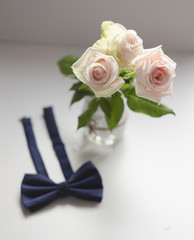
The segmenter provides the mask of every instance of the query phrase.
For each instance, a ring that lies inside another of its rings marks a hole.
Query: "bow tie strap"
[[[23,180],[22,185],[21,194],[22,192],[22,200],[26,208],[27,208],[32,212],[42,208],[55,200],[55,199],[63,197],[72,196],[84,200],[100,202],[102,199],[102,190],[103,192],[102,182],[101,178],[96,168],[91,162],[87,162],[80,168],[75,172],[72,175],[67,181],[57,184],[55,183],[47,177],[40,174],[26,174]]]
[[[39,150],[38,150],[35,138],[33,131],[31,122],[30,118],[22,118],[21,121],[23,125],[26,137],[28,144],[28,148],[29,148],[32,159],[37,172],[38,173],[48,177],[48,175],[45,167],[41,156]]]
[[[72,169],[66,152],[65,147],[60,137],[56,122],[54,116],[53,112],[52,107],[46,107],[48,108],[44,108],[44,117],[49,135],[52,141],[54,150],[55,150],[56,155],[60,163],[63,173],[67,180],[73,174],[73,170]]]

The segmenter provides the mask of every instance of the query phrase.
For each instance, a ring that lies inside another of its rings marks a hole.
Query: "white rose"
[[[102,33],[102,38],[96,42],[93,46],[102,49],[108,53],[108,54],[113,55],[121,67],[126,66],[124,65],[129,65],[131,62],[135,57],[143,52],[143,41],[137,34],[134,30],[128,30],[123,26],[121,24],[110,22],[112,21],[106,21],[101,24]]]
[[[114,58],[114,57],[103,54],[103,52],[98,49],[91,47],[85,51],[85,52],[78,60],[78,61],[73,64],[72,67],[74,73],[78,79],[90,87],[94,92],[96,97],[106,97],[110,96],[120,89],[119,88],[126,82],[120,77],[119,76],[119,67],[117,63]]]
[[[159,47],[147,50],[140,56],[136,63],[135,70],[136,79],[135,80],[135,86],[136,94],[141,97],[146,98],[159,103],[162,97],[172,95],[173,81],[175,75],[176,63],[166,55],[165,55],[162,50],[160,45]]]

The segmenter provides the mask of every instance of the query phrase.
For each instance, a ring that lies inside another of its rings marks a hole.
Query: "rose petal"
[[[121,24],[115,23],[111,21],[104,21],[101,26],[102,33],[102,37],[106,38],[109,41],[107,42],[111,42],[116,35],[124,32],[128,30],[123,26]]]
[[[120,89],[120,87],[126,82],[122,79],[124,78],[119,77],[115,79],[115,82],[114,82],[106,88],[105,89],[99,88],[94,88],[96,89],[92,88],[93,92],[94,90],[95,95],[97,98],[102,97],[108,97],[110,96]]]
[[[83,73],[85,69],[85,68],[89,61],[93,58],[96,53],[101,53],[104,51],[91,47],[87,49],[84,53],[72,66],[73,71],[77,78],[84,83],[86,82],[85,77],[84,79]]]

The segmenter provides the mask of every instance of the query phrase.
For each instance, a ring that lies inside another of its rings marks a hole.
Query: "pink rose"
[[[86,50],[86,51],[78,60],[78,61],[73,64],[72,67],[74,73],[78,79],[90,87],[94,92],[96,97],[106,97],[110,96],[116,92],[125,82],[124,81],[120,76],[119,78],[119,68],[117,63],[114,57],[107,55],[103,54],[103,52],[98,49],[91,47]]]
[[[143,41],[137,34],[134,30],[129,30],[122,34],[121,35],[119,39],[119,52],[121,56],[122,60],[125,65],[128,65],[137,55],[142,53],[143,51]]]
[[[162,52],[161,46],[153,49],[149,50],[145,50],[144,54],[141,55],[137,61],[135,68],[135,73],[136,77],[135,82],[135,86],[136,94],[140,97],[146,98],[159,103],[162,97],[172,95],[173,80],[175,76],[176,63]]]

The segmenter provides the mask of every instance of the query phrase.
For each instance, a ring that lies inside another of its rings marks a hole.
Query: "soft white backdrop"
[[[100,25],[103,20],[111,20],[122,24],[129,29],[135,29],[140,36],[144,39],[144,45],[147,48],[163,44],[164,49],[179,51],[194,51],[193,43],[194,39],[193,23],[194,17],[193,18],[194,0],[188,0],[181,1],[173,0],[120,0],[39,0],[0,0],[0,39],[12,41],[17,40],[17,41],[49,43],[57,43],[74,46],[86,47],[92,44],[100,35]]]
[[[194,79],[194,63],[193,46],[194,38],[192,29],[193,17],[193,1],[100,1],[66,1],[26,0],[4,1],[0,0],[0,107],[1,111],[0,132],[0,187],[1,191],[0,206],[0,239],[10,240],[15,239],[27,240],[37,239],[104,240],[108,239],[115,240],[194,240],[194,234],[194,125]],[[123,141],[113,148],[103,148],[95,147],[82,139],[82,131],[76,131],[77,117],[81,110],[83,102],[76,104],[70,109],[69,104],[72,93],[68,90],[72,84],[72,80],[61,75],[56,64],[61,57],[67,54],[80,54],[100,36],[100,24],[103,19],[113,20],[122,24],[129,28],[134,28],[144,40],[145,47],[151,47],[162,43],[169,56],[177,62],[177,76],[174,83],[174,97],[162,100],[166,104],[175,110],[176,116],[167,116],[157,119],[131,112]],[[53,105],[61,134],[66,146],[73,168],[77,169],[82,163],[90,159],[94,162],[102,175],[104,187],[104,196],[101,204],[93,204],[71,198],[57,201],[39,212],[30,215],[20,204],[20,186],[24,173],[31,173],[35,172],[26,144],[22,127],[19,118],[31,115],[37,140],[49,174],[54,181],[62,181],[63,177],[49,140],[42,117],[42,107]]]

